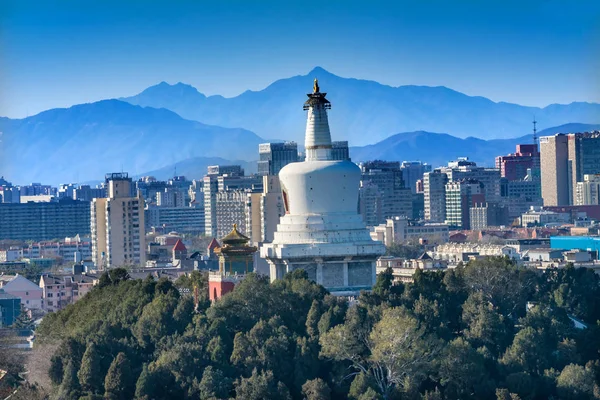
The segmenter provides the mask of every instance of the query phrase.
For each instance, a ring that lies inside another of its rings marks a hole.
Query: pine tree
[[[99,393],[103,387],[104,375],[102,372],[101,360],[101,356],[95,343],[91,343],[87,348],[83,356],[80,369],[77,375],[82,388],[85,391],[93,393]]]
[[[62,382],[59,390],[59,394],[58,398],[62,400],[66,400],[77,399],[80,397],[80,387],[77,375],[77,370],[75,364],[71,361],[69,361],[64,369],[64,374]]]
[[[131,368],[130,362],[124,353],[120,352],[111,364],[105,379],[104,389],[105,387],[105,398],[112,400],[127,400],[132,398],[133,394],[133,390]]]
[[[143,400],[150,399],[152,394],[153,386],[151,379],[151,375],[148,369],[148,365],[144,364],[140,375],[136,383],[135,394],[135,399]]]

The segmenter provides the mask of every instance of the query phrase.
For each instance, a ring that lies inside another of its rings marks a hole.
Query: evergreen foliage
[[[172,283],[164,279],[131,280],[126,271],[114,270],[102,276],[99,284],[82,299],[63,310],[46,316],[37,331],[36,351],[53,348],[47,373],[53,385],[51,399],[241,399],[347,399],[358,400],[385,399],[559,399],[600,399],[600,278],[592,271],[572,267],[540,273],[524,269],[504,258],[484,258],[445,272],[416,272],[413,283],[397,284],[389,270],[379,275],[373,292],[364,292],[352,306],[307,279],[305,271],[295,271],[272,283],[266,278],[251,273],[230,293],[210,305],[203,294],[194,308],[193,287],[206,288],[206,277],[198,273]],[[573,316],[587,325],[587,329],[576,329]]]

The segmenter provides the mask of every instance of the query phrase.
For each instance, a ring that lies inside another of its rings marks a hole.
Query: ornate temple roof
[[[237,228],[237,224],[234,224],[231,232],[221,239],[221,240],[224,245],[237,246],[244,245],[251,239],[239,232]]]

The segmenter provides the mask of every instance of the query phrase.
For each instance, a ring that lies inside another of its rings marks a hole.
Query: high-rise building
[[[445,187],[446,191],[446,224],[457,229],[471,229],[470,220],[470,208],[477,203],[483,203],[485,199],[484,185],[478,181],[465,179],[460,181],[452,182],[448,182]]]
[[[186,200],[189,195],[186,190],[180,188],[174,187],[167,187],[162,191],[156,192],[156,206],[161,207],[179,207],[179,208],[188,206]]]
[[[105,180],[107,188],[107,198],[95,198],[91,204],[91,222],[92,258],[97,268],[102,269],[127,265],[145,266],[145,235],[144,200],[140,193],[135,197],[131,197],[132,181],[126,173],[112,173],[106,175]]]
[[[286,142],[284,143],[268,143],[260,144],[259,149],[258,174],[262,176],[271,175],[277,175],[282,168],[289,163],[298,161],[298,147],[296,142]]]
[[[437,169],[431,172],[426,172],[423,179],[424,199],[424,210],[425,220],[436,222],[444,222],[446,218],[446,199],[445,186],[448,181],[448,175]]]
[[[470,229],[475,230],[482,230],[490,227],[507,225],[509,221],[508,214],[508,210],[506,207],[493,203],[477,203],[470,208]]]
[[[261,247],[261,257],[266,258],[270,266],[271,280],[280,279],[285,273],[298,269],[304,269],[310,278],[334,293],[356,293],[360,290],[371,288],[376,278],[375,260],[386,251],[383,244],[372,240],[357,209],[361,171],[353,162],[333,160],[331,138],[327,115],[330,103],[320,91],[316,79],[313,91],[303,108],[308,111],[305,138],[306,161],[288,164],[279,173],[286,213],[280,220],[272,242]]]
[[[570,204],[575,204],[577,188],[577,182],[583,182],[585,174],[591,175],[600,173],[600,131],[577,133],[568,134],[568,165],[570,177],[570,194],[569,196]]]
[[[422,163],[421,161],[403,161],[400,167],[402,173],[402,177],[404,182],[404,186],[411,189],[412,193],[417,193],[417,181],[421,180],[426,172],[431,172],[432,169],[431,166],[426,163]]]
[[[496,203],[500,201],[501,194],[500,187],[500,171],[495,168],[478,167],[475,162],[470,161],[466,158],[459,158],[458,160],[448,163],[448,167],[441,168],[442,172],[446,173],[448,177],[448,182],[457,182],[463,180],[474,180],[480,182],[483,186],[484,193],[487,201]]]
[[[64,198],[57,201],[48,202],[4,203],[0,204],[0,239],[27,240],[39,241],[56,239],[78,235],[88,235],[90,231],[90,203],[86,202],[73,200],[69,198]]]
[[[596,174],[592,175],[586,173],[583,178],[583,182],[577,182],[576,193],[576,200],[575,205],[600,205],[600,174]]]
[[[543,202],[545,206],[549,206],[570,205],[570,191],[571,191],[569,167],[570,163],[569,160],[568,135],[564,134],[557,134],[553,136],[540,137],[541,186]]]
[[[204,212],[204,207],[181,207],[149,206],[144,210],[145,218],[145,228],[147,232],[154,228],[162,228],[162,230],[167,232],[174,231],[181,233],[200,234],[204,234],[205,225]]]
[[[359,208],[364,220],[368,226],[378,225],[385,222],[386,219],[398,216],[403,216],[412,217],[413,213],[412,204],[412,193],[410,189],[405,187],[399,162],[373,161],[360,163],[361,173],[361,192],[367,191],[368,193],[372,193],[373,185],[377,187],[378,195],[372,196],[368,196],[364,192],[359,197]],[[374,204],[364,204],[365,201],[370,201]],[[369,223],[375,221],[373,225]]]
[[[523,180],[527,174],[527,169],[538,169],[540,164],[540,154],[538,150],[537,144],[520,144],[516,146],[516,152],[508,155],[496,157],[496,168],[500,170],[501,177],[505,178],[510,181],[514,181]]]
[[[263,191],[261,197],[260,214],[261,212],[261,235],[260,242],[270,242],[272,241],[280,219],[285,213],[280,182],[278,176],[267,176],[263,178]]]
[[[351,161],[349,150],[348,141],[332,141],[332,160],[342,161],[346,160]]]
[[[246,193],[261,193],[263,189],[263,178],[260,176],[243,176],[243,170],[238,166],[233,166],[219,167],[209,167],[209,174],[204,177],[204,184],[205,232],[206,236],[220,237],[228,232],[233,223],[237,223],[245,233],[245,217],[242,213],[245,208],[247,200]]]

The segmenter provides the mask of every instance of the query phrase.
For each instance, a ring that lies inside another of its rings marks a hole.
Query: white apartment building
[[[126,173],[113,173],[106,176],[106,181],[108,189],[108,197],[92,199],[91,208],[92,258],[96,266],[100,269],[130,265],[145,266],[145,247],[144,200],[140,194],[135,197],[131,197],[132,182]]]
[[[577,182],[576,187],[576,205],[596,205],[600,204],[600,174],[593,174],[595,175],[586,174],[584,177],[583,182]]]

